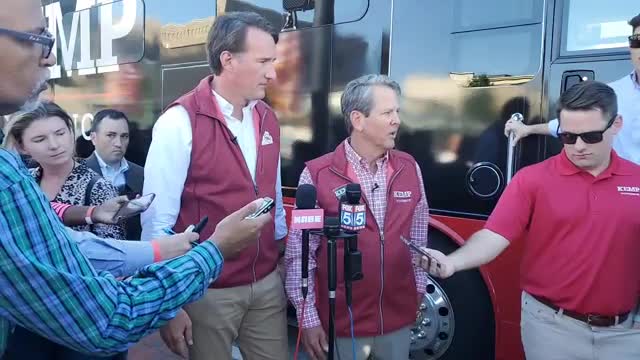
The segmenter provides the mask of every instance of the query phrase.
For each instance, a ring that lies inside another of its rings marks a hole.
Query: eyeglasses
[[[640,34],[636,34],[629,36],[628,41],[629,39],[629,47],[632,48],[640,48]]]
[[[43,59],[47,59],[51,54],[55,40],[54,36],[45,28],[40,34],[36,34],[11,30],[10,29],[0,28],[0,34],[4,34],[10,36],[19,41],[34,43],[40,44],[42,48],[42,53],[41,55]]]
[[[610,128],[617,117],[615,114],[609,121],[606,126],[602,131],[594,131],[586,132],[578,134],[567,132],[559,132],[559,127],[557,134],[558,138],[562,141],[563,144],[574,144],[577,142],[577,138],[580,137],[584,143],[589,144],[594,144],[598,143],[602,141],[604,132]]]

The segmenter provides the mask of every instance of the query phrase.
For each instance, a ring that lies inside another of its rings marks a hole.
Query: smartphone
[[[268,197],[263,197],[263,202],[259,208],[252,214],[245,218],[248,219],[253,219],[258,217],[261,215],[268,213],[275,205],[275,204],[274,200]]]
[[[119,209],[115,216],[116,219],[123,219],[135,216],[147,210],[155,198],[155,193],[150,193],[141,197],[130,200]]]
[[[402,236],[401,235],[401,240],[408,246],[415,251],[422,255],[426,257],[431,261],[435,262],[437,267],[440,268],[441,266],[437,259],[436,259],[429,253],[422,248],[418,246],[404,237]]]
[[[199,233],[203,230],[206,225],[208,221],[208,216],[205,216],[196,224],[188,226],[185,232],[192,232]]]
[[[208,216],[205,216],[196,224],[188,226],[185,232],[194,232],[199,234],[203,230],[206,225],[208,221]],[[198,246],[200,244],[196,241],[192,242],[191,243],[192,248],[194,248]]]

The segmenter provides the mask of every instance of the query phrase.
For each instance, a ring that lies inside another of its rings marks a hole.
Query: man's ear
[[[366,118],[362,112],[355,110],[350,113],[350,119],[353,130],[361,132],[364,128],[364,123],[366,119]]]
[[[618,114],[616,117],[616,118],[612,124],[611,128],[614,135],[618,133],[622,128],[623,124],[623,120],[622,115]]]
[[[91,141],[94,146],[96,145],[96,140],[97,136],[96,132],[92,131],[91,133],[90,131],[90,137]]]
[[[233,71],[234,67],[234,58],[232,53],[228,51],[223,51],[220,55],[219,59],[222,66],[222,69],[229,71]]]

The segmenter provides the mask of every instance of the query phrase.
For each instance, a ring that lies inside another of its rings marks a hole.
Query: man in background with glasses
[[[431,260],[423,256],[420,264],[433,275],[445,278],[457,272],[481,266],[493,260],[514,241],[524,241],[519,283],[522,289],[521,328],[522,343],[528,360],[567,359],[640,359],[640,330],[633,328],[632,311],[637,303],[640,290],[640,273],[637,267],[640,250],[640,166],[618,156],[611,146],[623,126],[621,117],[618,113],[616,94],[611,87],[596,81],[586,81],[573,86],[562,94],[557,105],[561,130],[558,135],[564,144],[562,152],[540,163],[521,169],[507,187],[483,229],[475,234],[459,249],[447,256],[436,250],[428,249]]]
[[[629,21],[632,28],[632,35],[628,38],[632,64],[635,69],[629,74],[620,79],[608,84],[613,88],[617,95],[619,113],[624,120],[625,124],[620,133],[614,140],[613,147],[620,156],[635,163],[640,164],[640,13]],[[526,125],[520,122],[508,121],[505,126],[505,135],[514,134],[516,141],[532,134],[557,136],[559,132],[559,121],[555,119],[547,123],[531,125]]]

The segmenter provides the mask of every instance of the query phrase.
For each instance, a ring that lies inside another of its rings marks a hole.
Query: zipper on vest
[[[379,296],[379,304],[380,326],[380,335],[384,335],[384,318],[383,303],[384,285],[385,281],[384,276],[384,251],[385,241],[384,232],[380,230],[380,258],[381,263],[380,280],[381,286]],[[392,184],[402,171],[406,167],[402,164],[393,174],[391,178],[388,182],[387,199],[389,199],[391,192]],[[338,176],[350,182],[353,180],[345,176],[332,167],[331,166],[331,171]],[[366,197],[362,197],[363,201],[372,213],[374,212],[368,202]],[[379,230],[380,226],[376,220],[376,224]],[[389,206],[387,206],[386,212],[390,211],[389,210]],[[388,217],[387,217],[385,213],[385,222]]]
[[[380,326],[380,335],[384,335],[384,319],[383,304],[384,282],[384,244],[385,240],[384,237],[384,233],[380,230],[380,246],[381,268],[380,276],[381,278],[381,285],[379,299],[379,304]]]
[[[262,154],[260,151],[261,144],[261,140],[264,136],[264,123],[267,111],[261,113],[256,109],[260,117],[258,132],[260,138],[258,141],[256,152],[257,156],[256,157],[256,174],[260,173],[260,174],[264,173],[264,162]],[[256,188],[256,195],[258,192]]]
[[[257,282],[256,267],[260,254],[260,245],[261,243],[260,238],[261,238],[259,235],[257,242],[257,250],[252,265],[253,283]],[[254,191],[257,199],[259,192],[259,191],[257,183],[255,181],[254,184]],[[257,182],[257,173],[256,175],[256,180]]]
[[[259,188],[257,184],[258,176],[264,172],[263,162],[264,163],[262,152],[260,150],[260,145],[256,144],[256,156],[255,181],[253,181],[256,198],[259,196]],[[260,236],[257,242],[257,251],[252,266],[253,283],[257,282],[256,265],[258,261],[260,256],[261,245]],[[258,132],[261,136],[264,136],[263,131],[266,112],[265,110],[262,114],[258,111],[260,118],[260,122]]]
[[[384,255],[385,239],[383,231],[380,231],[380,246],[381,268],[380,277],[381,275],[381,287],[379,301],[379,305],[380,323],[381,327],[380,331],[380,335],[384,335],[384,316],[383,305],[384,285],[385,281],[384,272]],[[391,179],[388,180],[387,197],[386,195],[387,200],[390,198],[392,185],[395,180],[399,175],[404,168],[404,164],[401,165],[392,175]],[[387,206],[386,210],[385,219],[385,223],[388,218],[389,206]]]

